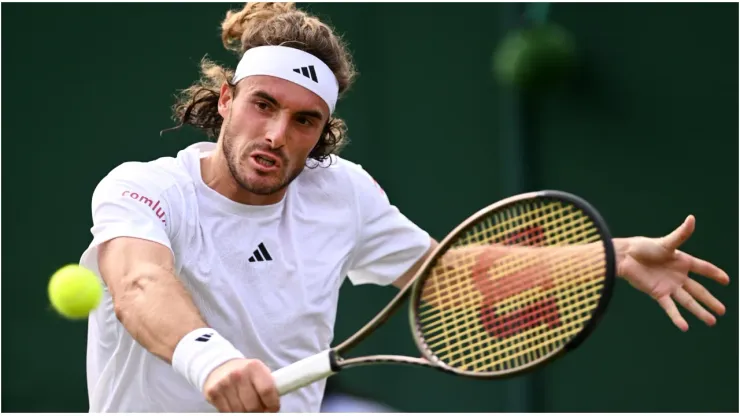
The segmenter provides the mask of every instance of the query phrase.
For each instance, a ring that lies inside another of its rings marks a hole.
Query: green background
[[[337,111],[347,120],[352,141],[344,155],[369,170],[403,212],[438,239],[479,207],[525,189],[552,188],[576,193],[597,206],[615,236],[662,235],[677,226],[689,212],[697,215],[697,232],[684,249],[725,269],[734,280],[738,278],[738,5],[734,4],[554,4],[549,17],[574,33],[584,68],[572,87],[525,102],[496,84],[489,69],[493,48],[520,16],[519,6],[503,4],[320,4],[309,6],[346,35],[361,75]],[[87,411],[85,368],[86,323],[63,321],[50,310],[45,293],[48,276],[60,265],[77,261],[90,239],[90,198],[96,183],[120,162],[168,156],[201,137],[189,130],[159,136],[159,131],[173,125],[168,115],[174,94],[197,78],[197,62],[206,54],[233,67],[237,61],[221,47],[219,25],[228,7],[240,8],[242,4],[2,4],[2,196],[2,412],[49,411]],[[345,372],[340,378],[348,388],[387,402],[400,410],[417,412],[566,411],[617,412],[738,411],[738,284],[727,287],[706,283],[729,311],[713,329],[689,316],[690,332],[678,332],[655,302],[620,280],[607,317],[581,349],[535,374],[507,381],[471,381],[419,368],[367,367]],[[343,287],[335,340],[344,339],[370,318],[394,293],[389,287]],[[404,316],[395,317],[356,352],[415,354]]]

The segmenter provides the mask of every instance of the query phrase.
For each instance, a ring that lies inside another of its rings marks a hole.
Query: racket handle
[[[305,386],[333,375],[337,372],[333,351],[330,349],[306,358],[287,366],[277,370],[272,373],[278,391],[281,396]]]

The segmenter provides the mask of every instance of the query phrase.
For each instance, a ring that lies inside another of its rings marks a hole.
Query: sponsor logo
[[[247,260],[250,262],[255,262],[272,261],[272,257],[262,242],[258,246],[257,250],[254,250],[253,255]]]
[[[141,194],[127,190],[122,193],[122,197],[128,197],[132,199],[136,200],[149,206],[155,214],[162,222],[166,224],[165,212],[160,205],[161,201],[157,200],[156,202],[150,198]]]

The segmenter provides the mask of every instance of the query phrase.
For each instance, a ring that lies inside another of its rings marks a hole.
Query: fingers
[[[665,310],[669,317],[672,321],[681,331],[685,332],[689,329],[688,324],[683,317],[682,317],[675,304],[669,295],[667,295],[662,297],[657,300],[661,307]]]
[[[258,360],[239,359],[230,361],[213,371],[206,382],[204,392],[207,399],[219,412],[277,412],[280,408],[280,397],[274,384],[274,380],[270,371],[263,363]]]
[[[259,361],[254,361],[250,363],[251,371],[250,373],[252,386],[265,410],[268,412],[278,412],[280,408],[280,397],[270,370],[265,364]]]
[[[235,392],[228,380],[225,379],[220,381],[206,392],[206,399],[215,406],[219,412],[231,413],[232,412],[239,412],[241,408],[239,401],[234,398]]]
[[[684,289],[697,300],[708,307],[712,311],[716,314],[721,316],[725,314],[726,309],[724,305],[717,299],[705,288],[702,285],[691,279],[688,279],[684,285]]]
[[[239,397],[239,389],[237,385],[231,383],[225,387],[223,396],[226,400],[230,409],[229,412],[236,413],[241,413],[245,411],[245,408]]]
[[[232,374],[231,380],[235,388],[235,396],[239,402],[239,407],[241,412],[247,412],[254,413],[263,411],[263,407],[258,397],[251,384],[249,370],[247,366],[246,366],[239,371]]]
[[[229,413],[233,412],[233,411],[227,400],[226,396],[221,395],[218,395],[208,398],[209,402],[221,413]]]
[[[688,293],[682,288],[678,288],[673,294],[673,298],[686,309],[706,324],[712,326],[716,324],[716,318],[704,308]]]
[[[683,252],[679,252],[680,255],[685,256],[689,261],[689,270],[694,273],[710,278],[721,284],[725,285],[729,284],[729,276],[723,270],[711,263]]]
[[[695,218],[690,214],[681,225],[668,235],[662,238],[661,242],[664,247],[669,250],[675,250],[691,236],[695,228]]]

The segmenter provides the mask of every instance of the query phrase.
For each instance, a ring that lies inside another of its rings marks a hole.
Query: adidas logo
[[[207,333],[209,334],[205,334],[197,338],[195,341],[200,342],[206,342],[210,340],[213,334],[214,333]]]
[[[317,75],[316,75],[313,64],[307,67],[302,67],[293,69],[293,71],[313,80],[314,82],[318,83]]]
[[[249,262],[253,262],[272,261],[272,258],[263,243],[260,243],[257,250],[254,251],[252,256],[248,259]]]

